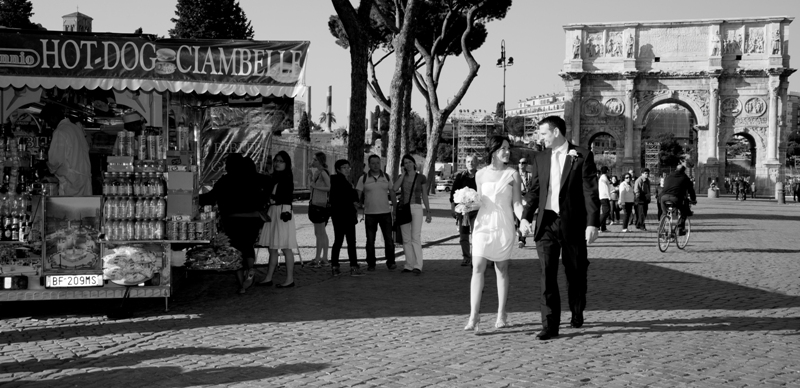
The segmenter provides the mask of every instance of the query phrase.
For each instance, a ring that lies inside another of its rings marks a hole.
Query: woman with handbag
[[[395,223],[400,225],[406,262],[403,273],[413,272],[418,275],[422,274],[423,260],[421,238],[421,231],[423,216],[423,203],[425,208],[425,222],[430,223],[432,219],[428,197],[428,184],[425,176],[417,172],[414,158],[407,154],[402,157],[403,174],[395,183],[393,189],[395,193],[399,188],[401,192],[395,211]]]
[[[276,284],[276,288],[294,287],[293,271],[294,267],[293,249],[297,249],[296,230],[292,212],[292,203],[294,188],[291,160],[288,154],[284,151],[279,151],[273,159],[274,171],[272,175],[273,185],[268,213],[270,221],[262,229],[259,245],[268,247],[269,255],[269,263],[268,272],[264,281],[258,284],[267,285],[272,285],[272,278],[278,262],[278,249],[282,250],[286,260],[287,275],[284,283]]]
[[[326,155],[322,152],[316,152],[311,164],[312,174],[309,174],[309,186],[312,191],[308,211],[309,218],[313,225],[316,239],[316,256],[310,263],[312,267],[320,268],[329,265],[328,260],[328,255],[329,241],[326,230],[327,223],[330,216],[329,211],[329,196],[331,183],[326,162]]]
[[[260,212],[264,207],[269,199],[268,190],[270,185],[268,176],[257,173],[255,163],[248,157],[244,157],[240,154],[228,154],[226,161],[226,174],[216,181],[211,191],[200,195],[199,201],[201,206],[214,204],[218,205],[221,229],[229,237],[231,246],[237,249],[242,255],[242,270],[236,271],[240,286],[238,294],[244,294],[252,284],[255,272],[253,267],[255,260],[255,253],[254,244],[257,240],[259,231],[264,223]]]

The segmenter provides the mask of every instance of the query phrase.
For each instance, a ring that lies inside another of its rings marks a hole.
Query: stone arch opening
[[[750,176],[755,174],[756,163],[757,159],[757,144],[755,139],[752,134],[744,132],[736,132],[726,141],[725,158],[726,175],[730,177],[733,176]]]
[[[590,136],[588,142],[588,148],[593,152],[595,161],[598,168],[601,166],[606,166],[613,170],[617,164],[618,156],[621,154],[617,151],[621,145],[612,133],[601,131],[597,131]]]
[[[662,100],[652,105],[645,114],[640,134],[640,143],[641,149],[639,166],[643,168],[648,167],[655,176],[661,173],[669,173],[676,168],[679,163],[679,155],[684,154],[690,154],[694,161],[698,160],[697,116],[691,105],[682,100],[669,98]],[[653,147],[657,146],[660,150],[659,154],[655,156]]]

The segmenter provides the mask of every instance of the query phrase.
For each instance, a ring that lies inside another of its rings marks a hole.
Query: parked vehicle
[[[436,191],[441,191],[450,192],[452,188],[453,182],[452,180],[441,180],[437,182]]]

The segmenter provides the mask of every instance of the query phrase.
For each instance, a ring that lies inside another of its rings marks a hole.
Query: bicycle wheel
[[[689,218],[687,218],[685,222],[685,225],[686,233],[683,235],[678,234],[676,237],[676,246],[680,249],[684,249],[686,246],[689,240],[691,231],[691,223]]]
[[[671,226],[670,218],[668,215],[663,217],[660,222],[657,233],[658,247],[661,252],[665,252],[670,244]]]

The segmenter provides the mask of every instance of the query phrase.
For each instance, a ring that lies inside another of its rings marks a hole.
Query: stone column
[[[719,92],[719,80],[716,78],[711,78],[710,82],[709,105],[709,119],[707,136],[708,142],[707,147],[707,153],[708,157],[706,163],[708,165],[718,165],[718,116],[719,100],[718,96]]]
[[[777,153],[778,147],[778,129],[777,125],[778,121],[778,93],[780,82],[779,76],[775,75],[770,75],[769,80],[769,92],[768,115],[768,134],[766,158],[765,164],[780,164]]]
[[[626,166],[632,166],[634,162],[633,157],[634,123],[634,101],[634,87],[633,80],[627,80],[626,85],[625,112],[625,148],[623,163]]]

